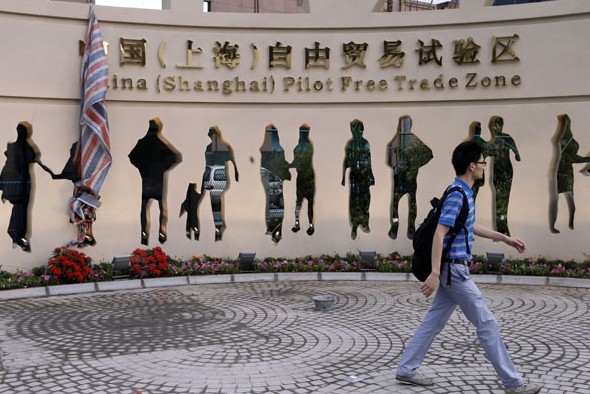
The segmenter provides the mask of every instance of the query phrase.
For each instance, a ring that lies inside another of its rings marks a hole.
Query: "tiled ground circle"
[[[417,393],[501,393],[497,379],[478,344],[474,330],[460,313],[456,312],[435,342],[423,370],[434,376],[437,385],[434,391],[397,385],[393,372],[404,346],[431,302],[421,295],[415,282],[315,282],[269,282],[187,286],[172,288],[9,301],[0,303],[0,393],[150,393]],[[483,294],[502,326],[503,337],[518,367],[527,377],[545,384],[544,393],[590,394],[590,347],[588,343],[590,291],[585,289],[497,285],[481,285]],[[336,308],[326,313],[315,311],[312,299],[314,295],[327,293],[337,295]]]

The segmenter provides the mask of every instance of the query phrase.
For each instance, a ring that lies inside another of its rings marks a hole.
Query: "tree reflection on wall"
[[[397,131],[394,137],[387,145],[387,165],[393,169],[393,192],[391,208],[391,226],[388,234],[390,238],[395,239],[397,238],[399,219],[398,207],[400,199],[407,194],[409,207],[407,237],[412,240],[415,232],[415,222],[417,214],[416,197],[418,172],[420,168],[428,163],[433,157],[432,150],[421,141],[411,130],[412,124],[411,116],[405,115],[399,118]]]
[[[364,232],[370,232],[369,221],[369,211],[371,196],[370,189],[375,183],[374,177],[372,172],[370,146],[367,140],[363,138],[364,125],[360,120],[356,119],[350,122],[350,127],[353,137],[346,143],[345,150],[345,157],[343,165],[341,185],[345,186],[346,171],[350,168],[349,175],[349,217],[351,225],[351,238],[356,240],[357,234],[357,230],[359,226]]]
[[[277,128],[270,123],[266,128],[263,143],[260,148],[261,156],[261,166],[260,170],[262,183],[266,194],[266,205],[265,214],[267,234],[271,234],[272,240],[277,244],[282,238],[282,227],[284,215],[283,181],[292,179],[289,170],[289,164],[285,159],[285,153],[283,148],[281,147]]]
[[[492,176],[494,191],[493,195],[494,201],[495,230],[504,234],[510,235],[508,224],[508,208],[513,177],[513,168],[509,152],[514,151],[516,161],[521,160],[515,141],[510,135],[503,132],[504,122],[502,117],[498,116],[492,116],[489,122],[489,126],[492,136],[489,147],[490,146],[489,154],[493,157]]]
[[[307,210],[309,226],[306,232],[310,236],[315,232],[314,223],[314,207],[315,185],[315,172],[312,164],[314,149],[313,144],[309,138],[310,130],[310,125],[304,124],[299,127],[299,139],[298,144],[294,150],[294,158],[292,163],[290,164],[290,168],[295,168],[297,173],[296,184],[296,196],[295,219],[295,224],[292,229],[293,232],[298,232],[300,229],[300,212],[304,198],[307,202]]]
[[[572,135],[570,117],[566,114],[562,114],[557,116],[558,120],[557,128],[552,141],[554,148],[554,158],[552,163],[550,185],[549,225],[551,233],[559,233],[559,231],[555,226],[558,213],[558,198],[559,194],[563,194],[566,200],[568,211],[568,225],[570,229],[574,229],[574,216],[575,212],[574,191],[574,177],[573,164],[578,163],[590,163],[590,157],[578,155],[579,145]]]

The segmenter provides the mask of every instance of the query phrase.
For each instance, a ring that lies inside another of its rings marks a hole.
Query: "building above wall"
[[[459,8],[459,0],[450,0],[446,1],[436,0],[378,0],[374,8],[374,12],[395,12],[418,11],[426,11],[446,9],[452,9]]]
[[[553,0],[493,0],[492,6],[496,6],[507,5],[520,4],[535,3],[549,1],[555,1]]]
[[[309,13],[309,3],[305,0],[207,0],[210,5],[210,12],[228,12],[251,13]]]

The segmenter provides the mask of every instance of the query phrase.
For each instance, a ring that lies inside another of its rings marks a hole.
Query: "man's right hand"
[[[432,272],[428,277],[425,282],[421,285],[420,289],[423,295],[427,297],[430,297],[437,289],[439,285],[439,274]]]

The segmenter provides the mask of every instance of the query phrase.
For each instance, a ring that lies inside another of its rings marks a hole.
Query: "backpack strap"
[[[463,189],[458,186],[454,186],[446,190],[441,200],[441,208],[448,195],[454,191],[459,191],[463,197],[463,203],[460,211],[456,219],[453,227],[451,228],[449,241],[443,250],[443,261],[447,258],[453,243],[460,231],[464,228],[464,235],[467,253],[470,254],[470,249],[468,241],[468,233],[465,226],[469,211],[469,205],[467,197]],[[451,272],[450,267],[447,271],[447,285],[451,286]]]

